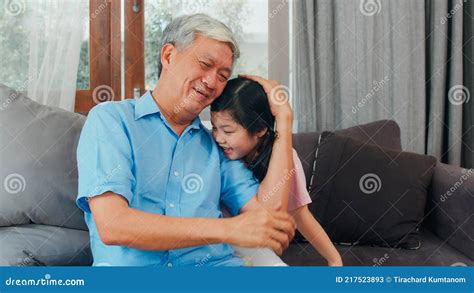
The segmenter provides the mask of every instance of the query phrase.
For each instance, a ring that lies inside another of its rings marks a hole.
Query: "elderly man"
[[[252,174],[241,162],[227,160],[197,116],[220,95],[232,71],[233,63],[240,53],[231,31],[222,23],[206,15],[198,14],[174,19],[165,30],[160,55],[160,78],[153,92],[147,92],[140,99],[104,103],[92,108],[82,131],[77,152],[79,175],[79,192],[76,203],[85,213],[86,222],[89,228],[94,265],[144,266],[188,266],[215,265],[240,266],[244,261],[234,255],[230,244],[246,247],[269,247],[280,255],[294,235],[295,223],[286,212],[265,208],[256,198],[259,187]],[[234,217],[222,219],[221,202],[225,205]]]

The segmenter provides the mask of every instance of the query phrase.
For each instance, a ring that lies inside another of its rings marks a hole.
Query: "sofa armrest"
[[[457,249],[470,258],[474,260],[474,169],[466,169],[437,162],[435,169],[427,201],[427,205],[425,226],[451,246]]]

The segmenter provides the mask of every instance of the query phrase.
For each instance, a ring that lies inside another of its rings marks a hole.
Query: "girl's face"
[[[212,133],[215,140],[224,151],[225,156],[229,159],[232,160],[251,158],[255,152],[260,139],[265,135],[267,128],[252,136],[243,126],[236,122],[228,112],[229,111],[222,111],[220,112],[211,112]]]

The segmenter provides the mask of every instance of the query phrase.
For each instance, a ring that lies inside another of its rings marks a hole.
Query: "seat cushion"
[[[466,256],[443,241],[426,229],[420,229],[420,236],[423,244],[419,250],[410,250],[391,248],[366,246],[366,245],[347,246],[335,245],[341,256],[345,266],[465,266],[473,266],[474,262]],[[324,266],[328,264],[321,255],[308,243],[292,243],[284,253],[282,258],[289,266]]]
[[[42,225],[31,224],[29,225],[23,225],[7,227],[0,227],[0,266],[39,266],[43,265],[50,266],[87,266],[92,264],[92,256],[89,244],[89,235],[87,231]]]
[[[81,129],[85,120],[84,116],[57,108],[42,105],[5,86],[0,85],[0,155],[2,168],[0,170],[0,226],[7,226],[33,223],[78,229],[87,230],[82,213],[75,203],[75,199],[77,195],[77,179],[76,149]]]

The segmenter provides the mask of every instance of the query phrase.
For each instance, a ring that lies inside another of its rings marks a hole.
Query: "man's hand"
[[[272,249],[280,256],[287,247],[294,236],[296,225],[292,217],[287,212],[270,210],[264,207],[259,208],[245,212],[235,217],[228,219],[230,234],[228,238],[228,243],[244,247],[267,247]]]

